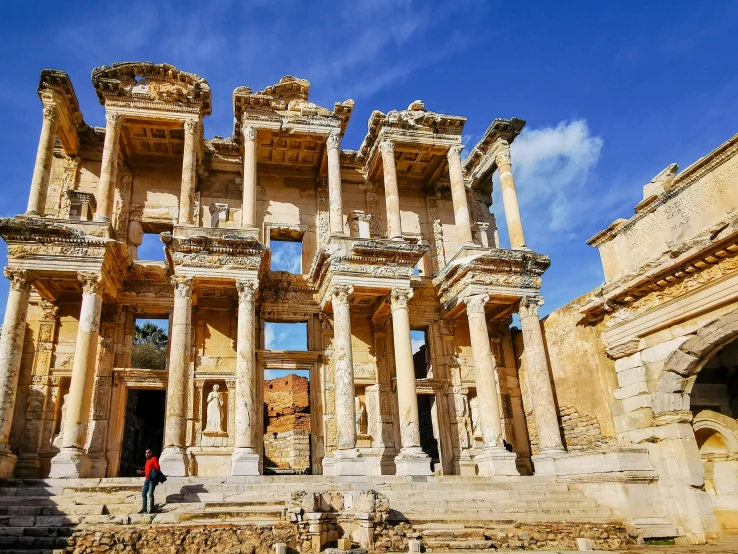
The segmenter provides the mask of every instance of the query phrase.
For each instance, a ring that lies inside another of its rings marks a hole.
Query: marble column
[[[26,215],[33,216],[43,216],[45,212],[45,206],[53,156],[54,142],[59,123],[58,109],[52,105],[45,105],[43,109],[43,120],[42,127],[31,184],[31,189],[27,206]]]
[[[505,142],[496,154],[495,159],[499,173],[502,191],[503,205],[512,249],[523,248],[526,246],[514,180],[511,167],[511,155],[509,145]]]
[[[182,172],[179,217],[179,224],[189,225],[193,224],[193,211],[195,199],[197,155],[196,148],[196,132],[198,121],[197,119],[189,119],[184,122],[184,148]]]
[[[475,381],[481,430],[483,439],[483,451],[474,457],[480,475],[519,475],[516,466],[516,455],[507,451],[502,444],[502,428],[499,398],[496,377],[496,361],[492,356],[485,312],[485,307],[489,297],[485,295],[475,295],[465,299],[471,342]]]
[[[112,221],[117,169],[120,130],[122,122],[122,115],[109,111],[106,115],[106,128],[99,181],[96,198],[97,204],[97,210],[93,221],[108,223]]]
[[[242,214],[242,228],[255,227],[256,217],[257,165],[257,129],[252,126],[243,126],[244,147],[243,162],[243,191]]]
[[[543,305],[543,298],[539,296],[521,297],[519,313],[522,330],[529,391],[539,438],[539,454],[532,457],[538,474],[553,472],[552,465],[543,459],[554,457],[564,453],[553,391],[547,363],[545,348],[538,313],[538,307]]]
[[[463,175],[461,160],[461,152],[464,147],[463,145],[451,146],[447,153],[448,166],[457,237],[458,244],[472,244],[473,242],[469,209]]]
[[[85,448],[90,411],[97,355],[103,288],[103,281],[100,273],[78,273],[83,291],[70,386],[66,402],[62,447],[58,454],[51,461],[50,478],[77,478],[89,476],[90,461]]]
[[[331,133],[327,140],[327,150],[328,176],[330,225],[331,235],[344,235],[342,190],[340,160],[340,139],[337,134]]]
[[[26,270],[5,268],[4,272],[6,277],[10,280],[10,289],[5,313],[0,341],[0,478],[12,478],[17,456],[11,452],[9,441],[12,425],[26,326],[27,313],[32,277],[32,273]]]
[[[365,459],[361,457],[356,446],[354,369],[352,351],[352,338],[350,317],[349,298],[353,291],[353,287],[346,285],[334,285],[331,294],[334,324],[335,406],[336,404],[337,447],[327,465],[328,473],[334,475],[366,475]],[[323,463],[326,469],[326,458]]]
[[[411,342],[409,314],[407,305],[413,294],[411,288],[396,288],[391,291],[391,306],[397,386],[401,447],[399,454],[395,457],[396,473],[400,475],[431,475],[431,459],[422,449],[420,445],[420,434],[414,363]]]
[[[259,285],[256,281],[238,280],[236,284],[239,299],[238,306],[237,351],[235,392],[235,447],[232,457],[232,475],[259,475],[260,456],[256,450],[255,433],[260,430],[256,407],[257,397],[256,388],[255,345],[255,294]]]
[[[188,379],[191,351],[191,323],[193,279],[176,274],[172,279],[174,294],[168,378],[164,447],[160,459],[163,472],[167,475],[176,476],[188,476],[188,459],[186,451],[186,416]]]
[[[383,162],[384,183],[386,204],[386,210],[388,233],[388,238],[392,240],[402,240],[401,218],[399,202],[399,193],[396,172],[394,153],[394,143],[390,141],[383,141],[379,146]]]

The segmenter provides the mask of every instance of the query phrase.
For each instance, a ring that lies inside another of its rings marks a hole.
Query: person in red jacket
[[[147,513],[147,494],[148,496],[148,504],[150,508],[148,513],[155,513],[154,492],[156,486],[158,482],[155,475],[152,475],[152,470],[156,470],[156,473],[160,472],[160,466],[157,458],[153,454],[151,450],[147,449],[145,452],[146,461],[144,470],[139,470],[136,472],[140,475],[145,475],[145,481],[142,490],[142,498],[143,506],[139,514],[143,514]]]

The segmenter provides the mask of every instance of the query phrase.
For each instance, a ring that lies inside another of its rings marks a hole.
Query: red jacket
[[[155,469],[160,470],[159,462],[157,458],[152,456],[152,457],[146,460],[145,467],[145,478],[148,482],[149,478],[150,470]]]

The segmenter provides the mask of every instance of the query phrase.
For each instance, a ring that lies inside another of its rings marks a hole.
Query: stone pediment
[[[211,114],[211,97],[210,88],[206,80],[195,74],[184,72],[169,64],[156,64],[149,62],[125,62],[93,69],[92,80],[100,103],[104,105],[109,100],[145,101],[151,104],[147,107],[154,107],[158,104],[169,105],[175,104],[196,109],[203,116]]]

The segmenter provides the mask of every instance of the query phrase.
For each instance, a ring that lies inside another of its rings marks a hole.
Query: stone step
[[[46,537],[24,536],[18,537],[0,536],[0,551],[5,552],[12,550],[20,551],[26,554],[30,551],[37,551],[42,550],[52,551],[57,548],[66,548],[67,544],[67,539],[63,537]]]
[[[488,540],[424,540],[423,543],[427,551],[439,551],[472,550],[477,551],[486,550],[492,548],[495,542]]]
[[[505,500],[486,500],[474,499],[470,500],[438,498],[433,500],[433,506],[436,508],[455,509],[474,509],[486,507],[502,508],[515,507],[523,509],[542,509],[577,508],[595,508],[599,506],[595,500],[586,498],[560,499],[554,501],[538,500],[527,500],[512,498]],[[390,498],[390,506],[395,509],[400,510],[408,508],[416,508],[425,504],[421,501],[395,500]]]
[[[585,508],[539,509],[511,508],[449,509],[410,509],[398,511],[393,508],[390,513],[390,519],[397,520],[408,519],[412,521],[474,521],[497,520],[532,521],[542,522],[555,521],[611,521],[616,519],[609,508]]]
[[[254,523],[277,522],[282,521],[282,510],[244,509],[206,509],[206,510],[190,512],[178,512],[177,515],[180,522],[191,522],[195,521],[200,522],[206,521],[211,522],[217,521],[222,522],[230,522],[235,520]]]
[[[46,506],[33,506],[0,504],[0,516],[53,516],[76,515],[102,515],[104,512],[104,505],[98,505]]]

